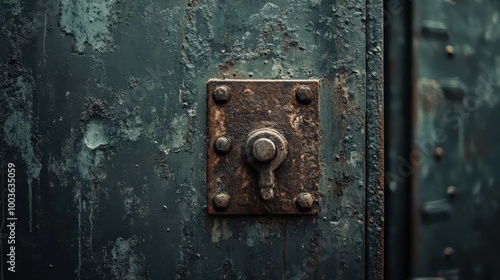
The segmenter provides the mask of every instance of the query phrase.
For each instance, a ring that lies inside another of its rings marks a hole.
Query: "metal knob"
[[[252,154],[255,158],[256,159],[261,162],[268,162],[275,158],[276,154],[276,147],[274,143],[270,140],[266,138],[260,138],[253,143],[252,152]]]
[[[276,182],[274,171],[279,168],[287,156],[288,144],[284,136],[274,129],[265,128],[251,132],[244,147],[244,156],[245,162],[258,172],[259,178],[259,183],[261,197],[265,200],[271,200],[274,196],[274,189]]]

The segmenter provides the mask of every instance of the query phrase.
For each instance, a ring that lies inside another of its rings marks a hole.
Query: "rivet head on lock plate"
[[[217,153],[221,155],[224,155],[230,152],[231,148],[231,141],[229,138],[225,137],[221,137],[217,138],[214,144],[214,148]]]
[[[214,101],[219,104],[222,104],[228,102],[231,96],[230,88],[224,85],[220,85],[222,86],[219,86],[214,90],[213,95]]]
[[[312,207],[314,202],[314,200],[310,193],[301,193],[297,196],[296,201],[296,202],[300,208],[304,209],[308,209]]]
[[[228,207],[230,203],[231,198],[228,194],[224,193],[219,193],[221,194],[217,194],[213,199],[214,207],[219,209],[223,209]]]
[[[299,102],[303,104],[309,104],[312,100],[313,93],[312,92],[310,87],[306,85],[303,85],[298,88],[296,92],[296,97]]]

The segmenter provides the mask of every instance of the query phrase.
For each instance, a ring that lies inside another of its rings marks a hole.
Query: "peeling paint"
[[[220,240],[225,240],[231,238],[233,235],[231,230],[228,226],[227,219],[215,219],[214,222],[211,232],[211,241],[214,243],[222,241]]]
[[[115,279],[132,280],[146,279],[150,278],[146,276],[144,264],[144,258],[136,250],[137,237],[134,236],[126,240],[121,237],[117,238],[107,258],[107,262],[105,266],[111,270],[112,275]]]
[[[97,51],[105,51],[110,45],[112,38],[110,27],[111,13],[113,1],[106,1],[88,0],[84,1],[68,0],[61,0],[60,7],[60,28],[65,32],[74,36],[75,41],[74,46],[74,50],[79,53],[85,53],[85,43]]]
[[[29,225],[30,233],[33,229],[33,194],[32,183],[34,179],[38,179],[42,166],[39,160],[36,158],[32,143],[32,133],[31,122],[29,122],[25,116],[18,112],[13,112],[4,123],[4,139],[5,143],[20,152],[27,168],[28,182],[28,191]]]
[[[187,116],[182,116],[173,118],[170,124],[170,128],[169,132],[166,136],[166,147],[175,151],[177,151],[183,147],[185,143],[189,127],[188,126],[188,120]]]
[[[108,125],[100,120],[95,119],[90,121],[87,125],[86,130],[84,137],[84,143],[89,149],[93,150],[103,145],[109,144],[110,138],[110,134],[109,136],[110,129]]]
[[[32,139],[32,128],[31,123],[26,116],[21,113],[16,111],[8,117],[4,124],[4,141],[13,148],[18,149],[20,152],[23,159],[28,168],[28,175],[30,180],[38,178],[42,165],[35,155]]]
[[[6,0],[4,4],[9,5],[10,7],[10,12],[15,16],[19,15],[21,12],[21,2],[16,0]]]
[[[244,233],[241,237],[247,246],[252,247],[257,247],[266,241],[266,238],[273,236],[281,238],[281,233],[273,231],[273,225],[264,224],[259,222],[254,223],[250,223],[244,226]]]
[[[85,147],[82,147],[78,155],[77,160],[77,167],[82,178],[86,180],[92,180],[96,170],[99,165],[103,159],[103,152],[99,150],[95,151],[96,152],[91,151]]]

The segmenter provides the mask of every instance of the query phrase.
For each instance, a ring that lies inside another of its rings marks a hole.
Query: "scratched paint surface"
[[[212,279],[364,279],[365,275],[365,99],[365,25],[366,3],[361,1],[238,1],[92,1],[49,0],[45,1],[3,1],[0,11],[0,89],[0,132],[2,169],[9,161],[18,165],[18,279],[206,279],[208,273]],[[209,78],[319,79],[321,83],[320,117],[321,121],[321,215],[304,217],[215,217],[206,215],[206,185],[205,86]],[[381,47],[373,46],[374,52],[381,52]]]
[[[499,175],[498,171],[500,150],[497,138],[497,122],[500,118],[500,58],[498,51],[500,40],[500,3],[496,1],[420,1],[415,3],[414,49],[416,57],[417,75],[414,84],[416,88],[415,134],[414,151],[418,151],[418,157],[412,157],[416,164],[414,194],[415,231],[411,274],[416,277],[442,276],[448,279],[499,279],[500,247],[500,206]],[[435,148],[442,148],[442,154],[439,159],[439,151]]]

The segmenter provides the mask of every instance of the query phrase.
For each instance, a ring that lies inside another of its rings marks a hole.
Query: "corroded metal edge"
[[[366,279],[384,279],[384,139],[383,72],[383,1],[379,0],[367,0],[366,39],[366,74],[366,96],[367,100],[366,105],[366,191]]]

